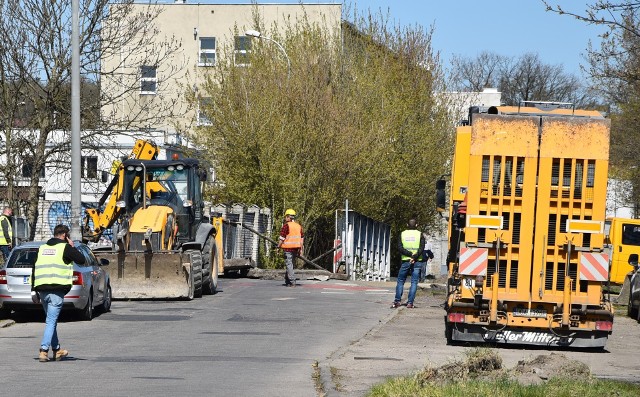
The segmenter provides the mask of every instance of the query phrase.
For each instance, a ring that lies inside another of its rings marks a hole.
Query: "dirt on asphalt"
[[[506,374],[524,384],[536,384],[557,376],[581,377],[590,375],[600,378],[640,383],[640,324],[622,314],[617,314],[614,321],[614,329],[603,351],[523,346],[502,347],[462,346],[447,345],[444,333],[444,290],[423,289],[417,297],[414,310],[403,307],[395,310],[389,309],[389,314],[364,336],[347,347],[338,350],[319,364],[324,395],[328,397],[335,396],[364,396],[374,384],[383,382],[390,377],[416,375],[425,382],[461,379],[465,376],[489,378]],[[390,302],[379,302],[386,305]]]

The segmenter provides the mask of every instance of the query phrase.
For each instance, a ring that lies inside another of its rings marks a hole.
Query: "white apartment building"
[[[279,30],[304,19],[311,24],[327,24],[330,30],[339,33],[341,25],[342,2],[331,3],[283,4],[279,3],[257,4],[216,4],[185,1],[175,1],[153,5],[153,9],[159,8],[160,13],[152,23],[159,33],[153,36],[145,51],[153,51],[163,43],[173,38],[181,43],[181,50],[172,56],[161,60],[156,64],[137,64],[135,54],[129,54],[130,47],[125,45],[119,53],[103,60],[103,70],[113,70],[115,65],[123,69],[123,73],[103,80],[101,88],[116,95],[120,86],[137,84],[130,79],[138,79],[139,90],[103,106],[102,111],[104,117],[125,118],[127,114],[136,114],[146,108],[157,109],[170,104],[176,116],[159,119],[156,124],[146,126],[151,128],[165,131],[170,134],[190,131],[200,120],[197,105],[189,105],[184,97],[187,88],[197,89],[204,81],[204,75],[218,62],[230,61],[239,67],[247,66],[246,54],[250,51],[255,40],[261,40],[244,35],[247,30],[257,30],[253,20],[257,15],[268,30],[277,25]],[[223,59],[224,47],[232,49],[232,59]],[[135,4],[142,9],[150,7],[148,3]],[[126,83],[119,79],[129,79]]]

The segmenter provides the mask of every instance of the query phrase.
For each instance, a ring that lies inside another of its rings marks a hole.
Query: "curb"
[[[9,327],[15,324],[15,321],[10,319],[3,319],[5,320],[0,320],[0,328],[4,328]]]

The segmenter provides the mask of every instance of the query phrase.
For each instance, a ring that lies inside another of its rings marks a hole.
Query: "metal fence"
[[[263,256],[268,256],[271,248],[270,243],[264,241],[257,235],[242,227],[241,223],[248,226],[262,234],[269,234],[272,224],[271,211],[267,208],[261,208],[255,205],[247,206],[243,204],[235,204],[230,206],[219,204],[211,207],[211,216],[222,215],[228,222],[223,222],[223,239],[224,257],[225,261],[241,259],[251,261],[254,266],[261,266],[261,251]]]
[[[390,277],[390,226],[374,220],[349,209],[347,200],[344,210],[336,210],[335,236],[334,247],[342,246],[334,253],[333,268],[334,273],[342,272],[347,274],[351,280],[382,281],[388,281]]]

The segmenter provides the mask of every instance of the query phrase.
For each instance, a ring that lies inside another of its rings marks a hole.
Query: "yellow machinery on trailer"
[[[478,342],[603,348],[612,331],[613,309],[603,289],[609,277],[608,256],[605,251],[604,232],[609,148],[610,121],[595,111],[576,110],[570,104],[539,102],[513,106],[490,107],[487,113],[470,113],[469,124],[457,128],[456,145],[450,178],[448,280],[445,322],[445,332],[448,342]],[[445,179],[437,183],[439,210],[445,211]]]

